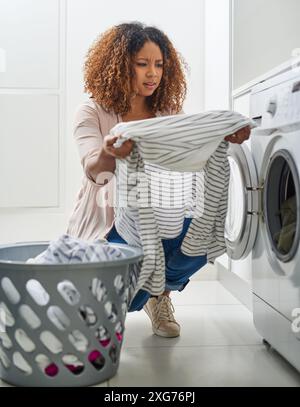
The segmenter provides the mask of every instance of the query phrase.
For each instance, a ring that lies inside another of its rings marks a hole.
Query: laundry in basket
[[[91,257],[94,252],[88,252],[90,261],[79,262],[78,257],[74,262],[63,262],[61,252],[56,257],[56,264],[32,262],[37,260],[42,262],[43,255],[49,259],[50,247],[54,242],[29,242],[0,246],[0,377],[11,384],[22,386],[84,386],[100,383],[112,377],[117,372],[124,333],[125,318],[130,298],[130,292],[134,291],[134,271],[142,260],[142,253],[140,249],[120,244],[103,244],[105,259],[101,260]],[[81,254],[77,246],[77,254],[73,251],[75,257]],[[110,259],[108,253],[112,255]]]
[[[99,262],[109,260],[117,260],[125,257],[125,254],[119,249],[109,244],[104,239],[97,239],[92,242],[73,237],[67,234],[62,234],[57,240],[51,241],[46,250],[34,258],[29,258],[26,263],[37,264],[58,264],[92,262]]]

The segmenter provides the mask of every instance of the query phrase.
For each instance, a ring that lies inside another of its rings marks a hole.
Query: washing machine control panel
[[[252,101],[254,108],[252,109],[252,118],[259,118],[259,125],[263,128],[282,128],[293,125],[299,124],[300,129],[300,73],[298,77],[290,81],[287,81],[271,88],[268,88],[252,96]]]
[[[272,117],[274,117],[276,113],[277,109],[277,103],[278,105],[277,99],[278,98],[274,97],[270,99],[267,106],[267,112],[271,114]]]
[[[277,87],[277,89],[272,89],[274,93],[267,102],[265,115],[262,115],[266,125],[280,126],[291,123],[300,122],[300,80],[298,81],[292,81],[292,83],[287,83]]]

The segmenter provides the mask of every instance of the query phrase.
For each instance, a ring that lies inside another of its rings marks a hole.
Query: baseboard
[[[253,311],[252,298],[252,288],[250,284],[229,270],[223,265],[216,261],[216,265],[219,281],[225,288],[243,304],[252,312]]]
[[[205,281],[218,280],[218,275],[217,268],[215,265],[209,264],[207,264],[203,267],[197,272],[192,276],[191,280],[196,281]]]

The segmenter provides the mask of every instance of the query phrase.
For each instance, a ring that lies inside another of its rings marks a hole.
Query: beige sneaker
[[[161,295],[157,297],[151,297],[147,302],[143,308],[149,317],[152,323],[152,328],[154,333],[159,336],[166,337],[176,337],[180,335],[180,325],[176,321],[173,315],[175,311],[173,306],[169,297],[164,295]]]

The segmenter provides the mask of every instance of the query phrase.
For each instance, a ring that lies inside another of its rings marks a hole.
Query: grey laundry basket
[[[29,242],[0,246],[0,378],[11,384],[21,386],[86,386],[100,383],[114,376],[118,368],[128,302],[131,268],[142,260],[142,250],[122,244],[110,244],[122,250],[126,257],[120,260],[87,263],[47,265],[26,263],[27,259],[35,257],[48,248],[49,242]]]

